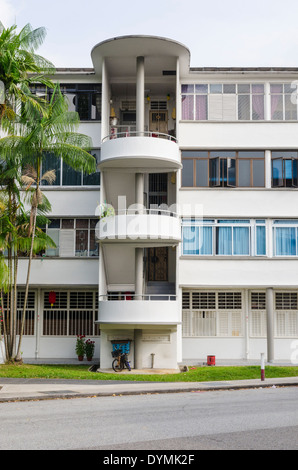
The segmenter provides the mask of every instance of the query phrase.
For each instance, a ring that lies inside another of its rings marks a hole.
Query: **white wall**
[[[95,188],[96,189],[85,188],[79,187],[75,189],[69,189],[65,187],[60,188],[43,189],[43,192],[50,202],[52,207],[51,213],[51,217],[59,217],[57,216],[66,217],[95,217],[95,212],[99,203],[100,195],[100,190]]]
[[[183,149],[190,149],[197,148],[210,150],[215,149],[219,149],[223,150],[228,149],[296,149],[298,146],[298,122],[247,122],[245,123],[239,122],[179,122],[179,146]]]
[[[249,189],[251,190],[237,188],[221,189],[199,189],[181,189],[179,192],[179,207],[183,209],[182,216],[191,216],[196,204],[200,205],[202,210],[202,217],[212,217],[221,218],[225,217],[236,218],[297,218],[298,196],[298,191],[280,188],[276,189]]]
[[[31,289],[37,286],[47,286],[50,290],[54,287],[64,286],[77,287],[98,286],[98,278],[99,274],[98,269],[98,259],[63,258],[59,259],[49,258],[44,259],[33,259],[30,280]],[[25,285],[27,273],[28,260],[24,259],[19,259],[18,282],[19,285]]]
[[[179,278],[180,286],[189,287],[264,287],[292,287],[297,288],[298,284],[298,279],[297,260],[293,259],[261,259],[251,258],[234,260],[232,259],[222,259],[209,258],[204,260],[182,258],[179,263]]]

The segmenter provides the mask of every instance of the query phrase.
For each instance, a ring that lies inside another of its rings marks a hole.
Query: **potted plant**
[[[83,360],[85,351],[85,336],[83,335],[77,335],[76,345],[76,349],[75,350],[78,357],[78,360],[81,361]]]
[[[91,361],[94,355],[95,343],[95,342],[88,339],[85,343],[85,353],[88,361]]]

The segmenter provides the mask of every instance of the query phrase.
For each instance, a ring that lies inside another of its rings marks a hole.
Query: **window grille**
[[[281,292],[275,294],[275,306],[276,310],[298,310],[297,293],[291,293]]]
[[[216,307],[216,297],[214,292],[193,292],[192,295],[192,308],[195,309],[215,309]]]
[[[267,333],[267,326],[266,315],[267,317],[266,308],[266,292],[252,292],[251,294],[250,329],[250,337],[266,337]]]
[[[56,301],[52,308],[49,302],[49,292],[45,292],[44,297],[43,326],[43,336],[71,336],[82,335],[91,336],[98,335],[99,332],[94,323],[96,318],[98,303],[98,293],[92,292],[56,292]]]
[[[254,292],[252,293],[251,294],[251,309],[254,310],[266,310],[266,293],[258,292]]]
[[[165,101],[151,101],[151,110],[167,110],[167,102]]]
[[[221,309],[241,309],[242,307],[242,296],[240,292],[222,292],[218,293],[218,308]]]
[[[26,308],[24,325],[23,334],[25,336],[33,336],[35,333],[35,292],[29,291],[28,296]],[[18,292],[17,295],[16,330],[16,334],[20,336],[21,330],[24,302],[25,298],[25,292]],[[3,302],[4,318],[7,324],[8,319],[7,316],[7,293],[3,297]],[[6,324],[7,332],[10,326]]]
[[[183,292],[182,295],[182,309],[190,309],[190,293],[188,292]]]
[[[198,292],[185,291],[182,295],[182,331],[183,337],[217,336],[226,337],[235,337],[243,335],[242,314],[242,296],[241,292],[212,292],[196,291]]]
[[[136,101],[132,100],[123,100],[121,103],[121,109],[127,111],[135,111],[136,109]]]

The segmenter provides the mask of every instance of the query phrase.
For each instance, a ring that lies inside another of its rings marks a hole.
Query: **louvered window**
[[[266,292],[251,292],[251,301],[250,324],[250,337],[266,337],[267,332],[266,315]]]
[[[219,292],[197,291],[184,291],[182,295],[182,331],[184,337],[217,336],[228,337],[242,336],[242,297],[241,292]]]
[[[298,337],[298,310],[297,293],[291,292],[275,292],[275,305],[276,313],[275,317],[276,321],[276,337]]]

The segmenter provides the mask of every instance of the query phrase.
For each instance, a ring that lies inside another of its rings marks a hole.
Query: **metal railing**
[[[161,215],[165,216],[178,218],[179,217],[177,213],[169,210],[160,209],[158,206],[153,208],[148,209],[144,207],[138,208],[138,207],[126,209],[115,211],[115,215]]]
[[[103,142],[110,140],[121,138],[134,137],[145,137],[160,138],[178,143],[177,139],[173,136],[168,134],[152,131],[127,131],[125,132],[113,132],[103,138],[102,141]]]
[[[99,301],[120,301],[118,302],[125,301],[176,301],[177,297],[175,294],[136,294],[124,293],[120,295],[115,293],[115,294],[111,293],[99,296]]]

